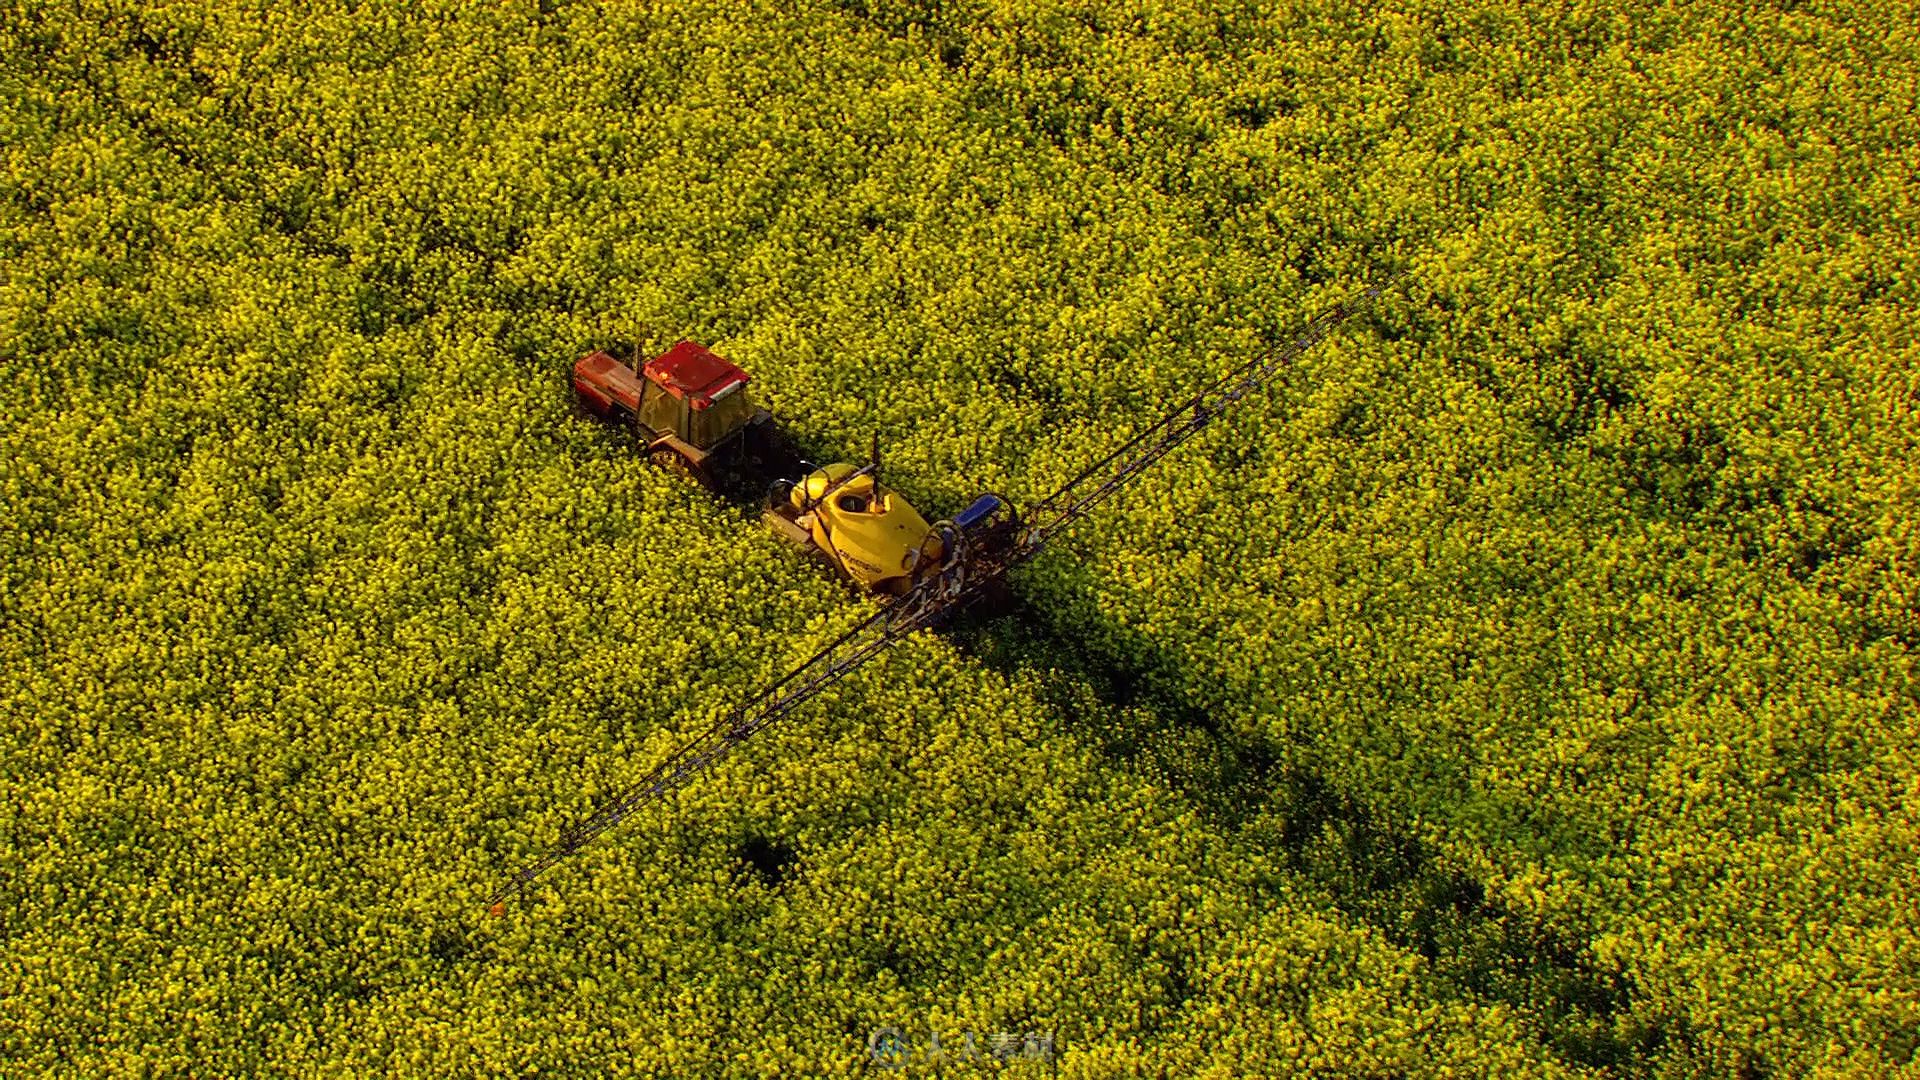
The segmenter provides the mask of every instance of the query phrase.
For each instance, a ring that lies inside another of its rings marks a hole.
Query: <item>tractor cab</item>
[[[732,452],[737,435],[771,421],[771,413],[754,407],[746,390],[751,377],[742,369],[698,343],[682,340],[664,353],[646,362],[638,373],[603,351],[592,352],[575,363],[573,383],[583,405],[601,415],[627,419],[634,424],[650,452],[666,464],[676,456],[699,477],[711,458]]]
[[[743,428],[755,412],[745,390],[750,378],[745,371],[702,346],[690,341],[682,341],[644,366],[643,373],[652,390],[641,399],[640,423],[658,432],[673,432],[692,446],[708,450]]]

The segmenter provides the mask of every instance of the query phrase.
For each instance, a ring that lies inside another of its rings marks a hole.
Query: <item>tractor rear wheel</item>
[[[707,482],[701,470],[695,467],[676,451],[666,448],[652,450],[648,457],[652,464],[682,479],[706,486]]]

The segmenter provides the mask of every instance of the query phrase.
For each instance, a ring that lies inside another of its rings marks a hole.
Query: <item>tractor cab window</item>
[[[694,410],[691,442],[704,449],[708,449],[746,424],[753,414],[753,407],[745,389],[740,389],[714,400],[706,409]]]
[[[686,404],[650,380],[644,387],[644,396],[639,417],[640,422],[656,434],[679,434],[682,430],[683,418],[687,411]]]

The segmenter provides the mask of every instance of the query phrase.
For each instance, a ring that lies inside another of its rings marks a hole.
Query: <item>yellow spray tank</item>
[[[913,572],[923,559],[939,560],[943,547],[926,520],[905,498],[877,480],[875,465],[857,466],[840,461],[813,470],[793,484],[784,502],[770,507],[768,516],[791,525],[783,530],[796,540],[803,538],[860,585],[879,593],[901,594],[911,585]]]

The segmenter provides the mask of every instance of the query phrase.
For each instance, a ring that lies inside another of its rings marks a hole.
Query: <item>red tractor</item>
[[[768,409],[754,407],[746,391],[750,376],[743,370],[696,342],[682,341],[644,364],[639,373],[602,350],[588,354],[575,363],[573,383],[582,405],[598,415],[632,424],[654,463],[685,474],[716,490],[765,482],[765,475],[787,469],[790,452],[783,452],[784,443]]]

